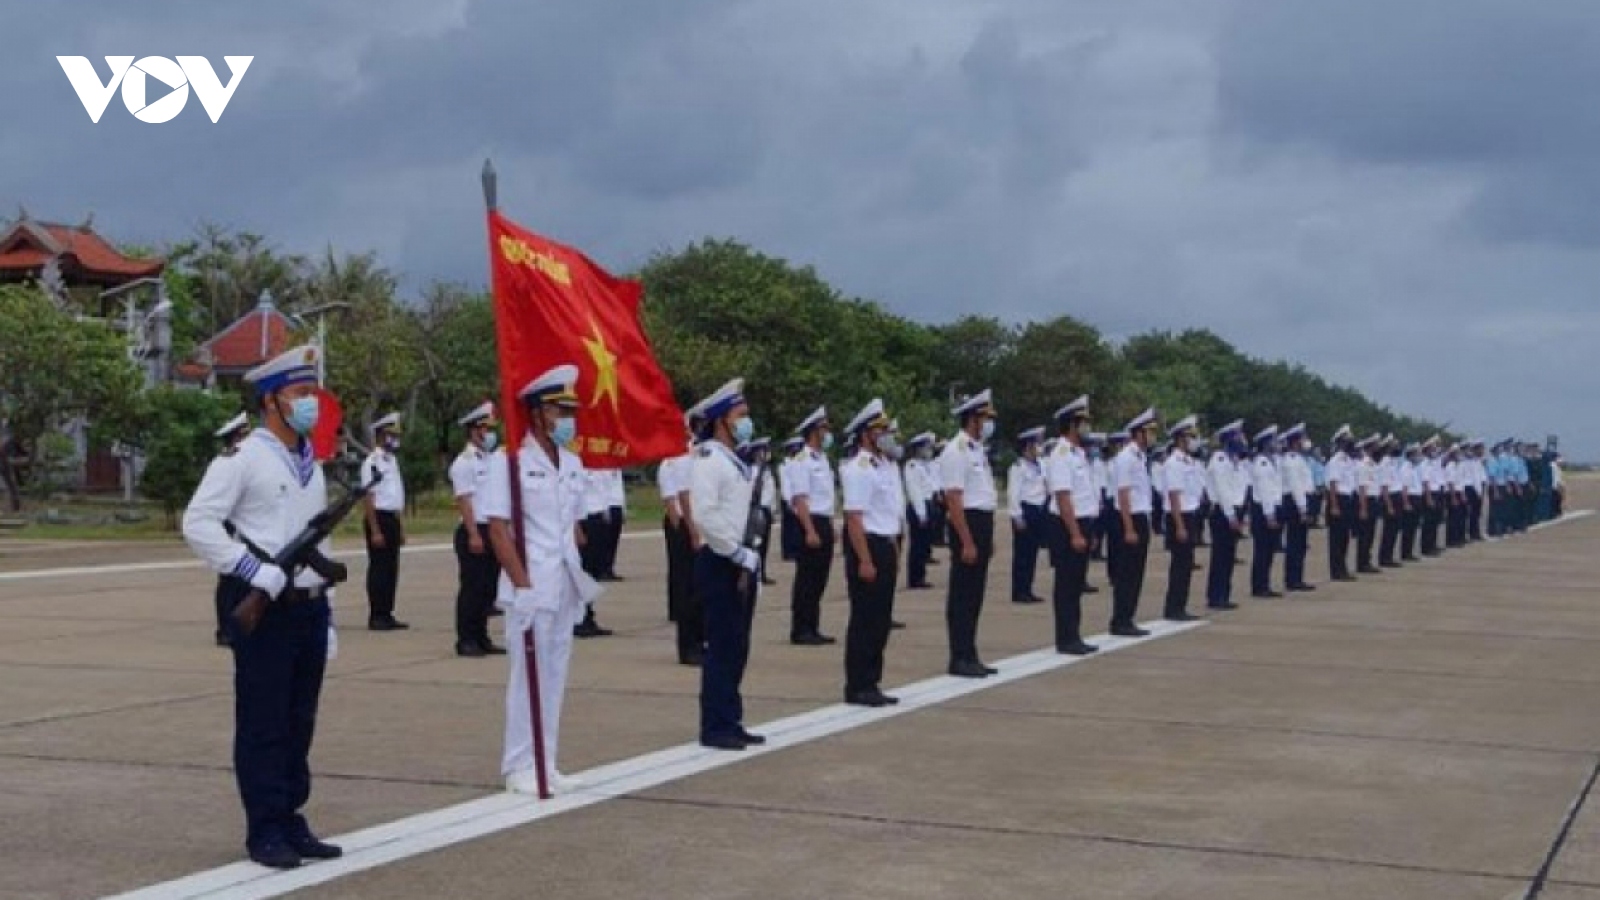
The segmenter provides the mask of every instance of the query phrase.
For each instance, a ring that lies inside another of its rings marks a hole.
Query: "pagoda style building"
[[[219,386],[237,388],[246,372],[286,351],[293,345],[295,324],[275,306],[270,295],[264,293],[256,307],[205,342],[197,349],[193,359],[176,367],[176,376],[181,382],[206,387]]]
[[[77,226],[34,220],[22,209],[17,219],[0,231],[0,283],[37,283],[60,302],[86,313],[114,319],[118,313],[116,300],[102,300],[103,293],[146,279],[158,278],[165,269],[165,260],[132,258],[124,254],[92,230],[92,216]]]

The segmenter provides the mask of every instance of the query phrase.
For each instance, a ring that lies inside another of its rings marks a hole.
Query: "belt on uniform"
[[[314,590],[299,588],[291,588],[280,595],[279,602],[291,604],[305,603],[325,598],[325,588],[319,588]]]

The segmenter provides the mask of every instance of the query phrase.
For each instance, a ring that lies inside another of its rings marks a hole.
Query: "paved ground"
[[[303,892],[316,897],[424,898],[468,893],[477,898],[991,897],[1224,898],[1526,898],[1600,900],[1600,810],[1581,802],[1600,762],[1600,616],[1591,586],[1600,578],[1600,515],[1291,600],[1251,601],[1204,627],[330,882]],[[180,549],[0,543],[0,898],[92,897],[157,883],[238,860],[241,824],[229,768],[231,659],[210,643],[209,577],[193,566],[87,573],[74,567],[186,559]],[[419,552],[404,561],[401,613],[418,627],[403,634],[368,634],[358,592],[340,600],[341,655],[330,671],[315,753],[314,821],[330,836],[482,797],[496,790],[504,663],[456,659],[451,653],[453,561],[447,552]],[[662,544],[652,535],[625,541],[621,569],[629,579],[604,597],[602,617],[620,636],[579,644],[563,742],[563,769],[573,773],[693,739],[697,674],[676,665],[664,613]],[[760,615],[747,696],[757,724],[837,702],[842,652],[786,645],[787,570]],[[903,593],[887,676],[891,686],[936,676],[944,665],[941,566],[935,592]],[[980,640],[994,661],[1049,644],[1049,609],[1005,603],[1008,553],[1000,554]],[[1154,553],[1143,610],[1158,610],[1167,557]],[[825,614],[827,630],[843,632],[842,579],[835,575]],[[1087,622],[1103,630],[1109,592],[1092,597]],[[1327,580],[1321,532],[1314,532],[1312,577]],[[1600,504],[1600,484],[1579,484],[1574,506]]]

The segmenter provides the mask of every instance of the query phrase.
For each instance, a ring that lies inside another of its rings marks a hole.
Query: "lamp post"
[[[338,309],[347,310],[351,308],[351,304],[344,301],[332,301],[299,312],[293,317],[304,325],[308,316],[317,315],[316,338],[316,345],[318,349],[317,369],[319,386],[326,386],[326,313]]]

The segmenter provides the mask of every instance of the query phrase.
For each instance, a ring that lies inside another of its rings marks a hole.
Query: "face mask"
[[[551,431],[550,435],[552,442],[559,446],[566,446],[576,437],[576,427],[575,420],[571,418],[562,418],[557,420]]]
[[[832,449],[834,445],[834,439],[833,434],[830,432],[824,434],[821,443],[821,449],[826,452]]]
[[[498,445],[498,433],[491,431],[483,435],[482,444],[482,448],[488,452],[492,452]]]
[[[732,434],[736,444],[742,444],[747,442],[752,438],[754,431],[753,420],[747,416],[734,422],[732,428]]]
[[[320,409],[319,401],[315,396],[299,397],[291,402],[289,411],[285,418],[286,422],[292,430],[301,435],[306,435],[314,429],[317,422]]]
[[[895,438],[892,434],[885,433],[879,436],[876,441],[877,448],[883,453],[892,457],[897,457],[901,449],[898,444]]]
[[[390,451],[398,450],[401,446],[401,439],[394,437],[386,438],[386,446]]]
[[[984,441],[990,440],[993,436],[996,426],[995,421],[991,419],[987,419],[983,421],[980,431],[980,439]]]

